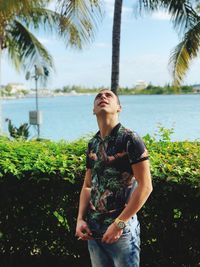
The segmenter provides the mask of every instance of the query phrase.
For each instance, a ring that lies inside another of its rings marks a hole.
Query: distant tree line
[[[39,78],[46,80],[54,69],[53,58],[34,33],[41,28],[43,33],[52,34],[64,41],[67,47],[71,47],[77,49],[81,49],[94,40],[96,30],[98,25],[102,20],[104,12],[102,1],[98,0],[82,0],[78,1],[66,0],[54,0],[43,1],[39,0],[29,1],[20,0],[16,1],[6,0],[0,1],[0,57],[5,52],[16,70],[22,70],[31,72],[36,66],[45,68],[48,74]],[[179,35],[180,41],[172,51],[169,62],[174,84],[179,87],[183,80],[192,60],[198,56],[200,45],[200,17],[199,13],[200,7],[200,1],[180,0],[182,1],[172,0],[140,0],[135,3],[133,10],[135,15],[141,15],[145,12],[153,13],[151,12],[166,11],[171,17],[172,25]],[[120,66],[121,20],[123,0],[114,0],[114,7],[113,25],[112,36],[112,56],[111,79],[111,88],[113,92],[118,93],[120,76]],[[49,3],[53,3],[54,9],[49,9]]]
[[[154,85],[150,84],[145,88],[139,89],[136,87],[120,87],[118,91],[118,94],[122,95],[141,94],[149,94],[147,95],[156,94],[184,94],[193,93],[193,87],[194,86],[190,85],[181,86],[177,92],[177,90],[174,86],[168,85],[170,84],[163,86],[156,86]],[[71,85],[73,86],[65,86],[61,89],[58,89],[60,88],[54,90],[55,93],[74,93],[72,92],[81,93],[96,93],[100,90],[106,87],[102,86],[89,88],[76,85]]]
[[[149,94],[147,95],[156,94],[184,94],[193,93],[193,88],[190,84],[188,87],[188,85],[182,86],[177,90],[177,88],[173,86],[169,85],[161,86],[157,86],[150,84],[145,88],[141,89],[134,88],[128,89],[130,88],[122,88],[119,90],[119,94]]]
[[[12,86],[9,84],[4,87],[1,87],[0,92],[0,97],[7,97],[20,95],[24,95],[24,96],[28,94],[28,90],[23,89],[23,88],[19,90],[18,90],[15,92],[13,92]]]

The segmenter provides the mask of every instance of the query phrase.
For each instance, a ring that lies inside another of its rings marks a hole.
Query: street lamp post
[[[39,113],[38,97],[38,81],[39,75],[37,73],[37,67],[35,64],[34,68],[35,66],[35,76],[34,74],[35,82],[36,98],[36,110],[37,118]],[[37,119],[37,136],[39,139],[40,135],[40,125]]]
[[[40,138],[40,126],[42,122],[42,114],[40,110],[39,112],[38,95],[38,81],[39,77],[44,75],[44,68],[42,67],[38,67],[36,64],[34,67],[34,75],[32,75],[32,77],[30,72],[27,72],[26,77],[27,80],[31,79],[29,78],[34,78],[35,82],[35,94],[36,106],[36,110],[34,111],[30,111],[29,114],[29,120],[30,124],[35,125],[36,125],[37,129],[37,138]]]

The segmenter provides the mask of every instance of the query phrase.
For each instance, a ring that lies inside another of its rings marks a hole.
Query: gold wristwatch
[[[127,223],[125,221],[121,220],[118,218],[116,218],[114,222],[118,228],[122,230],[126,227]]]

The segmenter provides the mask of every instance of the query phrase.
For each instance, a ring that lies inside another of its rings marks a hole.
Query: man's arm
[[[134,175],[134,176],[137,181],[138,185],[137,187],[132,194],[127,205],[120,215],[119,214],[118,218],[124,221],[127,221],[140,210],[148,198],[150,194],[152,191],[152,182],[150,172],[149,162],[150,161],[146,160],[135,164],[132,164],[132,168]],[[108,243],[112,243],[116,241],[116,236],[120,236],[121,235],[123,231],[119,229],[118,228],[115,224],[116,223],[112,223],[108,228],[102,240],[104,242]]]
[[[132,165],[132,169],[134,174],[134,176],[137,181],[138,185],[136,189],[134,191],[126,207],[118,217],[120,219],[124,221],[127,221],[140,210],[145,203],[153,189],[152,184],[151,176],[150,173],[149,162],[150,161],[146,160]]]
[[[79,209],[78,213],[76,231],[76,236],[83,240],[86,240],[91,239],[91,232],[86,222],[85,221],[85,216],[90,200],[91,182],[91,169],[87,169],[85,176],[84,182],[82,188],[80,195],[79,205]]]

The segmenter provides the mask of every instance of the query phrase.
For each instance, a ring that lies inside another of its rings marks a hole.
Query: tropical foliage
[[[188,69],[193,58],[197,57],[200,45],[200,17],[193,7],[193,1],[183,0],[184,1],[170,0],[154,0],[144,1],[140,0],[140,9],[150,10],[151,11],[155,11],[159,9],[164,10],[171,15],[171,20],[175,29],[178,31],[179,36],[183,36],[181,41],[174,49],[171,54],[169,62],[171,66],[172,70],[173,82],[175,86],[180,86],[181,83]],[[197,3],[200,1],[196,1]]]
[[[154,84],[150,84],[145,88],[137,89],[137,87],[119,87],[118,90],[118,94],[121,95],[143,94],[189,94],[193,93],[193,86],[190,85],[186,86],[180,86],[179,91],[178,90],[177,92],[175,87],[168,84],[163,86],[153,85]],[[71,86],[65,86],[61,89],[58,89],[60,88],[54,90],[55,93],[75,93],[73,92],[79,93],[97,94],[100,90],[104,88],[105,87],[98,87],[88,88],[77,85],[73,85]]]
[[[140,0],[138,5],[138,12],[141,13],[144,11],[149,12],[154,12],[159,10],[163,10],[169,13],[174,27],[177,31],[180,36],[184,35],[183,36],[182,40],[176,47],[172,53],[169,61],[172,68],[172,73],[175,86],[180,86],[181,83],[192,59],[198,55],[200,40],[200,18],[193,7],[193,1],[184,0],[180,1],[174,0]],[[119,70],[120,48],[120,36],[121,20],[122,0],[115,0],[113,27],[112,59],[112,64],[111,87],[112,91],[116,93],[119,86]],[[200,1],[196,1],[198,5]]]
[[[27,140],[29,138],[30,134],[29,130],[30,126],[30,125],[27,124],[29,123],[24,123],[22,124],[18,127],[14,126],[11,120],[7,118],[5,121],[8,123],[8,129],[10,136],[10,138],[18,139],[22,138],[21,139]]]
[[[1,265],[7,267],[30,266],[34,267],[45,266],[72,266],[90,266],[89,257],[86,244],[77,240],[74,235],[79,195],[83,180],[85,169],[85,153],[88,141],[84,139],[70,143],[61,142],[13,141],[0,140],[0,251]],[[170,142],[170,135],[173,130],[160,127],[156,136],[145,135],[144,139],[150,153],[151,169],[153,180],[154,190],[150,198],[139,214],[142,232],[141,266],[148,267],[156,266],[191,267],[198,266],[200,253],[199,248],[199,209],[198,205],[200,194],[199,181],[200,151],[198,142]]]
[[[39,0],[29,1],[21,0],[17,1],[11,0],[4,0],[0,2],[0,52],[6,50],[7,50],[7,54],[11,61],[18,70],[21,68],[30,69],[35,65],[43,66],[49,70],[52,70],[53,66],[53,61],[51,56],[39,40],[34,34],[39,29],[52,34],[55,34],[63,39],[66,44],[79,49],[92,39],[95,27],[95,18],[98,18],[99,11],[98,4],[92,1],[65,1],[65,6],[63,4],[61,8],[58,4],[56,11],[48,8],[52,1],[48,0],[44,1]],[[93,8],[98,10],[96,12],[92,12]],[[66,7],[65,11],[62,10]],[[58,0],[58,3],[62,2]]]

